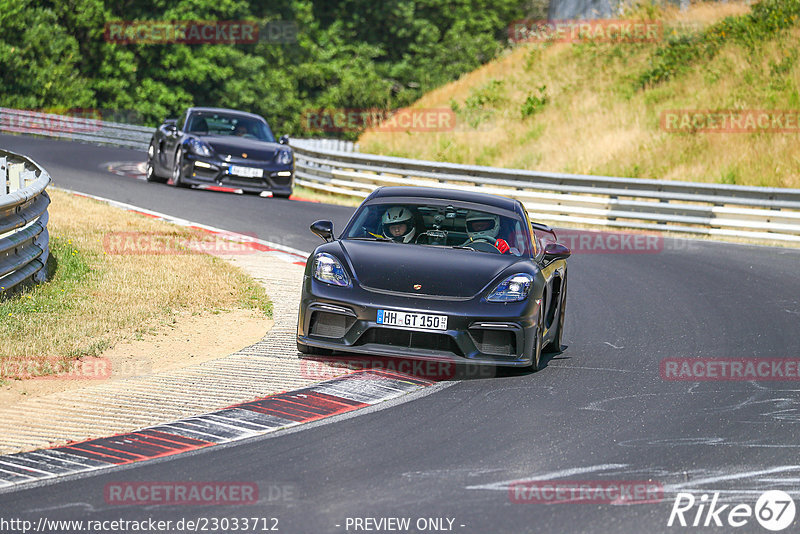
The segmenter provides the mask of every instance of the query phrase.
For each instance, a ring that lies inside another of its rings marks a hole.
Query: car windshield
[[[343,238],[388,241],[402,244],[447,247],[465,247],[482,252],[493,253],[504,252],[517,256],[527,255],[529,250],[528,239],[523,223],[518,218],[482,209],[474,209],[438,203],[414,204],[381,203],[363,206],[354,217]]]
[[[185,130],[186,132],[204,135],[229,136],[235,136],[269,142],[276,142],[267,122],[258,119],[241,115],[206,112],[195,112],[189,116]]]

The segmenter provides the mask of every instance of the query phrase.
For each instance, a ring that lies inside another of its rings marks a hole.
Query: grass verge
[[[35,367],[40,363],[67,362],[83,356],[94,356],[121,340],[141,337],[163,324],[170,324],[181,314],[219,313],[230,309],[255,309],[272,318],[272,304],[262,287],[244,272],[215,256],[193,252],[182,244],[208,242],[208,234],[137,215],[111,207],[103,203],[50,189],[52,201],[48,226],[51,237],[50,281],[37,286],[29,286],[0,297],[0,364],[24,361]],[[141,253],[143,245],[161,251],[157,253]],[[135,250],[138,236],[144,239]],[[124,236],[116,243],[112,239],[116,236]],[[134,247],[125,247],[124,243],[133,243]]]
[[[362,199],[314,189],[298,185],[294,185],[293,196],[301,199],[337,205],[350,206],[357,206],[364,200]]]
[[[800,137],[797,132],[753,131],[748,132],[669,130],[661,124],[664,113],[676,110],[776,110],[797,116],[800,106],[800,0],[763,0],[751,7],[738,2],[694,4],[686,11],[646,3],[620,18],[661,21],[665,32],[659,42],[633,42],[527,43],[509,50],[506,55],[424,96],[411,107],[453,109],[457,125],[452,131],[366,131],[359,140],[362,151],[390,156],[545,171],[778,187],[800,188]]]

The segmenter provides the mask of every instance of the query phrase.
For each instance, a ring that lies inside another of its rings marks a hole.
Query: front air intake
[[[471,329],[470,333],[476,346],[480,352],[491,355],[506,356],[516,355],[516,337],[514,332],[509,330],[475,329]]]
[[[397,347],[405,347],[430,351],[440,353],[445,352],[463,356],[463,354],[451,336],[444,334],[429,332],[413,331],[380,327],[382,328],[370,328],[357,340],[356,345],[375,344]]]
[[[312,315],[310,325],[310,332],[313,336],[333,338],[342,338],[356,319],[345,315],[320,311],[315,311]]]

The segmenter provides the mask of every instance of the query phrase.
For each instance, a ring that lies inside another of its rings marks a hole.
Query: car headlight
[[[283,150],[278,151],[276,158],[276,163],[282,165],[290,165],[293,160],[291,152]]]
[[[527,298],[534,281],[533,276],[523,273],[510,276],[497,285],[486,299],[491,302],[512,302],[521,301]]]
[[[322,282],[339,286],[349,286],[350,282],[347,274],[344,270],[338,259],[331,255],[326,253],[319,253],[314,257],[313,272],[313,277]]]
[[[190,152],[196,155],[204,157],[209,157],[212,155],[212,151],[210,147],[205,143],[197,139],[191,138],[187,141],[187,145]]]

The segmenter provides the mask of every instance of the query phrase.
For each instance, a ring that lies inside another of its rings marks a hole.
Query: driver
[[[484,241],[493,245],[502,253],[507,253],[511,250],[508,244],[503,238],[497,238],[500,230],[500,219],[498,215],[475,211],[471,211],[467,213],[466,222],[466,227],[469,238],[464,244],[465,245],[475,241]]]
[[[413,213],[409,208],[402,206],[393,206],[386,211],[382,218],[382,228],[384,236],[392,239],[397,242],[407,243],[412,242],[416,232]]]
[[[244,136],[249,133],[247,128],[245,124],[240,122],[235,126],[234,133],[235,136]]]

